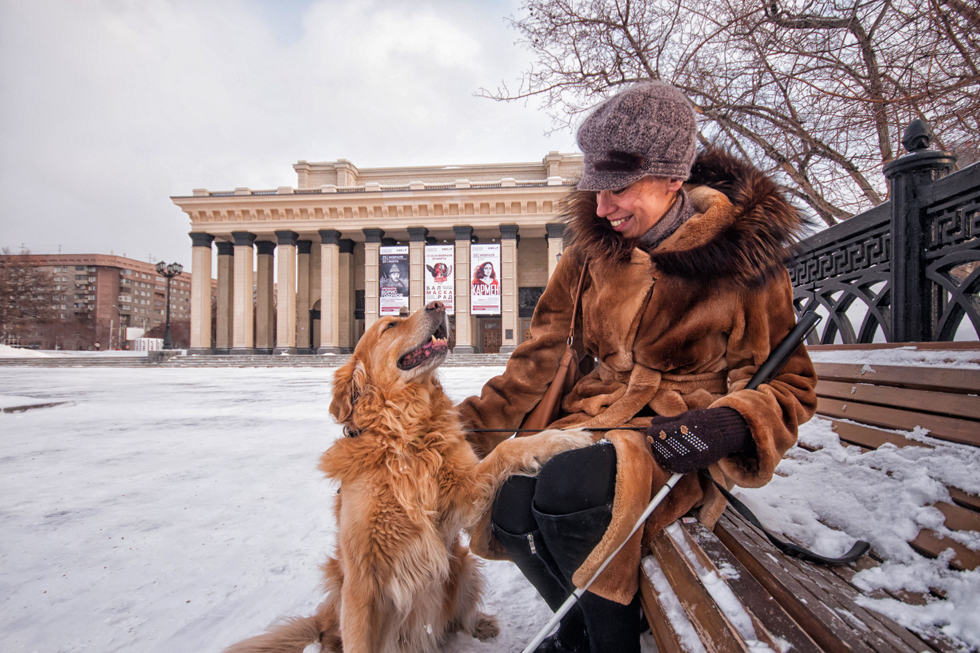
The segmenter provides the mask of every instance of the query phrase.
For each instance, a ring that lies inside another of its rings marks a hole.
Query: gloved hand
[[[752,444],[751,432],[745,420],[736,410],[726,407],[690,410],[675,417],[654,417],[647,431],[647,440],[651,443],[653,456],[661,467],[673,473],[686,473],[706,468],[720,459],[747,448]]]

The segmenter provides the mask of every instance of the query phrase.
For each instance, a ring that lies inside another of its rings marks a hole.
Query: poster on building
[[[441,301],[445,307],[447,315],[454,315],[454,257],[455,247],[450,245],[425,246],[424,301],[426,305],[432,301]]]
[[[471,314],[478,315],[499,315],[501,311],[501,293],[499,280],[501,252],[499,244],[472,244],[471,249]]]
[[[384,246],[380,248],[379,283],[380,288],[379,297],[379,312],[381,316],[391,315],[398,316],[401,307],[409,307],[409,246]]]

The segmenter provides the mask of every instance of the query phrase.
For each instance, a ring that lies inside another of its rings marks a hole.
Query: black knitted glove
[[[686,473],[706,468],[720,459],[748,448],[752,444],[751,432],[745,420],[736,410],[726,407],[690,410],[675,417],[654,417],[647,432],[647,441],[651,443],[653,456],[661,467],[673,473]]]

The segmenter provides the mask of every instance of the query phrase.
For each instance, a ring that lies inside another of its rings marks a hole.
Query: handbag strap
[[[838,558],[830,558],[820,555],[794,544],[780,540],[767,530],[749,508],[719,483],[705,470],[701,470],[701,475],[712,482],[736,511],[754,526],[762,532],[775,547],[787,556],[794,557],[808,562],[828,566],[842,566],[855,561],[865,554],[870,548],[870,543],[858,540],[846,554]]]
[[[589,261],[587,256],[583,263],[578,282],[575,296],[573,302],[573,308],[567,341],[567,345],[571,347],[574,340],[574,336],[575,324],[582,293],[582,288]]]

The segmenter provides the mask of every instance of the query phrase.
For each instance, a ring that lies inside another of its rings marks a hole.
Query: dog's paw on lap
[[[570,429],[566,430],[546,430],[532,437],[547,438],[551,445],[551,450],[548,459],[560,453],[576,449],[588,447],[594,444],[593,436],[588,432],[582,429]],[[542,460],[541,463],[547,462],[547,460]]]

